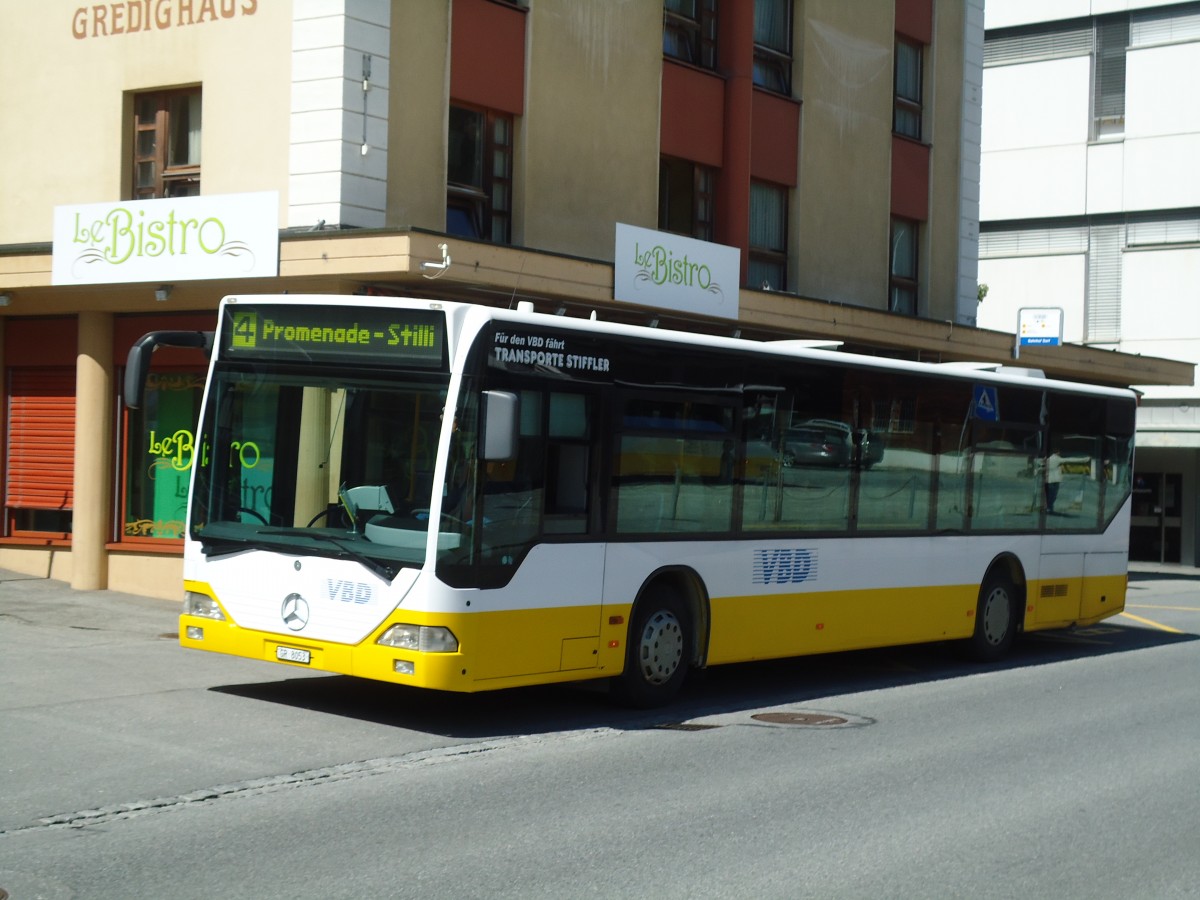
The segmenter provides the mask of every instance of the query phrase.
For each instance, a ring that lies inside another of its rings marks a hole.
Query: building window
[[[716,68],[716,0],[664,0],[663,51],[665,56],[693,64],[710,70]]]
[[[710,241],[713,237],[713,221],[715,172],[712,168],[683,160],[664,157],[660,162],[659,203],[658,228],[662,230]]]
[[[513,145],[513,121],[511,116],[491,111],[451,106],[449,114],[446,229],[449,234],[501,243],[511,243]]]
[[[785,290],[787,286],[787,210],[788,188],[760,182],[752,182],[750,196],[749,254],[747,283],[751,288],[767,290]]]
[[[894,95],[893,128],[894,133],[917,140],[922,138],[922,49],[921,45],[897,38],[895,46]]]
[[[1118,136],[1124,134],[1125,110],[1126,53],[1130,38],[1130,23],[1128,15],[1097,20],[1095,27],[1093,110],[1093,139],[1111,136]]]
[[[195,432],[205,376],[202,370],[187,371],[155,371],[148,376],[142,408],[128,411],[123,440],[122,540],[157,539],[183,539],[187,501],[191,469],[196,457],[202,450]]]
[[[791,0],[754,0],[754,55],[753,76],[754,84],[775,92],[791,96],[792,46]]]
[[[890,311],[915,316],[917,312],[918,284],[918,222],[896,218],[892,220],[890,247],[890,286],[888,307]]]
[[[134,96],[134,123],[132,173],[133,199],[138,200],[169,197],[196,196],[200,193],[201,133],[201,91],[198,87],[178,90],[141,93]]]

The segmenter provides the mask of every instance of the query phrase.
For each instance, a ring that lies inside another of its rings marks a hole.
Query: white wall
[[[1191,42],[1132,50],[1127,56],[1124,176],[1124,203],[1127,210],[1175,208],[1200,206],[1200,93],[1196,87],[1197,73],[1200,69],[1200,42]]]
[[[984,153],[1021,148],[1032,149],[1086,142],[1089,133],[1090,57],[1081,56],[1064,59],[990,67],[984,69],[982,149]]]
[[[1183,3],[1189,0],[987,0],[985,25],[987,29],[1003,28],[1013,26],[1122,12],[1137,9]]]
[[[289,159],[288,227],[313,227],[322,220],[328,226],[381,227],[385,221],[390,7],[372,0],[299,0],[293,6],[291,115]],[[370,56],[369,90],[363,92],[363,54]],[[364,134],[368,152],[363,154]]]
[[[1084,338],[1084,299],[1086,291],[1086,256],[1082,254],[1065,255],[981,260],[979,266],[979,283],[988,285],[988,297],[979,305],[977,323],[979,327],[1011,333],[1016,331],[1019,310],[1023,307],[1059,307],[1064,309],[1064,341],[1079,342]]]
[[[1121,347],[1123,352],[1181,360],[1200,360],[1200,247],[1172,249],[1128,251],[1123,256]],[[1146,388],[1149,398],[1194,397],[1200,395],[1200,388],[1193,386],[1178,388]]]
[[[1088,56],[984,69],[980,216],[982,221],[1079,215],[1085,213],[1088,194],[1087,140],[1090,126],[1090,62]]]

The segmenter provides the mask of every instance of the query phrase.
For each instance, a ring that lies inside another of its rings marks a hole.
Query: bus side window
[[[590,398],[584,395],[555,392],[549,395],[549,416],[547,432],[545,516],[542,527],[546,533],[585,533],[588,527],[591,420]]]
[[[482,563],[487,564],[516,565],[536,539],[543,489],[544,467],[543,394],[538,391],[523,390],[519,392],[520,423],[516,457],[510,460],[491,461],[484,464],[482,491]]]

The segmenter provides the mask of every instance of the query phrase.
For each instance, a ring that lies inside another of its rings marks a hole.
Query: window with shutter
[[[75,401],[75,372],[69,368],[14,368],[9,370],[7,425],[8,440],[5,485],[5,508],[9,534],[32,533],[65,537],[70,533],[73,502]]]
[[[1093,103],[1093,139],[1117,136],[1124,134],[1126,71],[1126,52],[1129,41],[1130,27],[1128,15],[1097,20],[1095,32]]]

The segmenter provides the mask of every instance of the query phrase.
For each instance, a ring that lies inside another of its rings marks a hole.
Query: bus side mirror
[[[519,430],[519,402],[516,394],[503,391],[484,391],[483,396],[483,423],[482,458],[486,461],[503,461],[515,459],[517,453],[517,441]]]
[[[140,409],[144,396],[144,391],[153,352],[159,345],[202,349],[207,354],[211,352],[214,339],[214,332],[161,331],[147,333],[137,340],[131,348],[127,358],[123,393],[125,404],[130,409]]]

